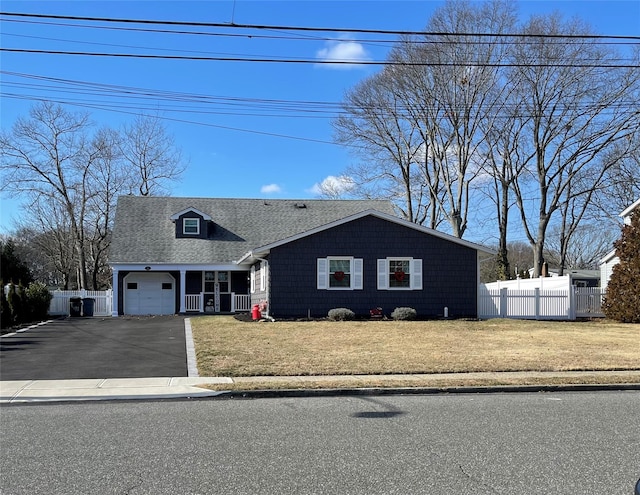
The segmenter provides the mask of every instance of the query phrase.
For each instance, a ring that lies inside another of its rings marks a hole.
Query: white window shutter
[[[317,258],[317,289],[328,289],[328,260],[325,258]]]
[[[363,289],[363,259],[359,259],[355,258],[353,261],[353,269],[352,288],[357,290],[359,289]]]
[[[261,260],[260,269],[260,288],[261,292],[266,290],[266,286],[267,266],[268,266],[266,262],[262,261]]]
[[[423,280],[422,271],[422,259],[413,259],[411,263],[411,289],[418,290],[422,290],[423,286],[422,278]]]
[[[386,259],[377,259],[377,286],[378,290],[383,290],[388,288],[388,265]]]

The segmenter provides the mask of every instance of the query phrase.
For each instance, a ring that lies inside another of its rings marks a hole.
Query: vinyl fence
[[[552,281],[546,279],[546,289],[536,285],[545,286],[545,282],[535,279],[521,283],[517,281],[488,284],[482,284],[479,289],[478,300],[478,312],[480,318],[503,318],[547,320],[572,320],[583,317],[604,317],[600,307],[606,290],[599,288],[579,288],[570,284],[569,277],[557,277]]]
[[[57,290],[51,292],[53,297],[50,304],[49,315],[70,315],[70,299],[73,297],[79,297],[83,299],[89,298],[94,300],[93,307],[93,316],[112,316],[113,296],[112,290],[102,291],[88,291],[84,290],[74,291],[67,291]]]

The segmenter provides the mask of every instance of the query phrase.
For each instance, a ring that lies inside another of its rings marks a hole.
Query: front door
[[[229,271],[204,271],[205,311],[214,313],[231,312],[231,299],[229,275]]]

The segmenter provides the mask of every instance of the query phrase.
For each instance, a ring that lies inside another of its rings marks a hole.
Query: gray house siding
[[[373,216],[367,216],[273,248],[269,256],[270,278],[270,314],[275,317],[325,316],[331,308],[346,307],[360,315],[368,315],[371,309],[380,307],[387,316],[397,307],[406,306],[414,308],[420,317],[438,317],[443,315],[446,306],[450,317],[477,317],[477,250]],[[329,256],[345,256],[363,259],[363,290],[317,290],[317,259]],[[388,257],[409,257],[422,260],[422,290],[377,290],[377,260]]]
[[[251,306],[262,303],[269,300],[270,274],[269,266],[268,262],[258,262],[251,267],[254,271],[254,284],[253,291],[250,292],[250,296]],[[264,285],[262,285],[261,280],[264,276]],[[250,270],[249,274],[251,274]]]

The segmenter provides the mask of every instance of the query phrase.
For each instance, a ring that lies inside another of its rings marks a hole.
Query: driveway
[[[179,377],[188,376],[185,341],[184,317],[178,316],[91,318],[69,318],[57,320],[15,335],[2,337],[0,341],[0,380],[28,380],[107,378]]]

